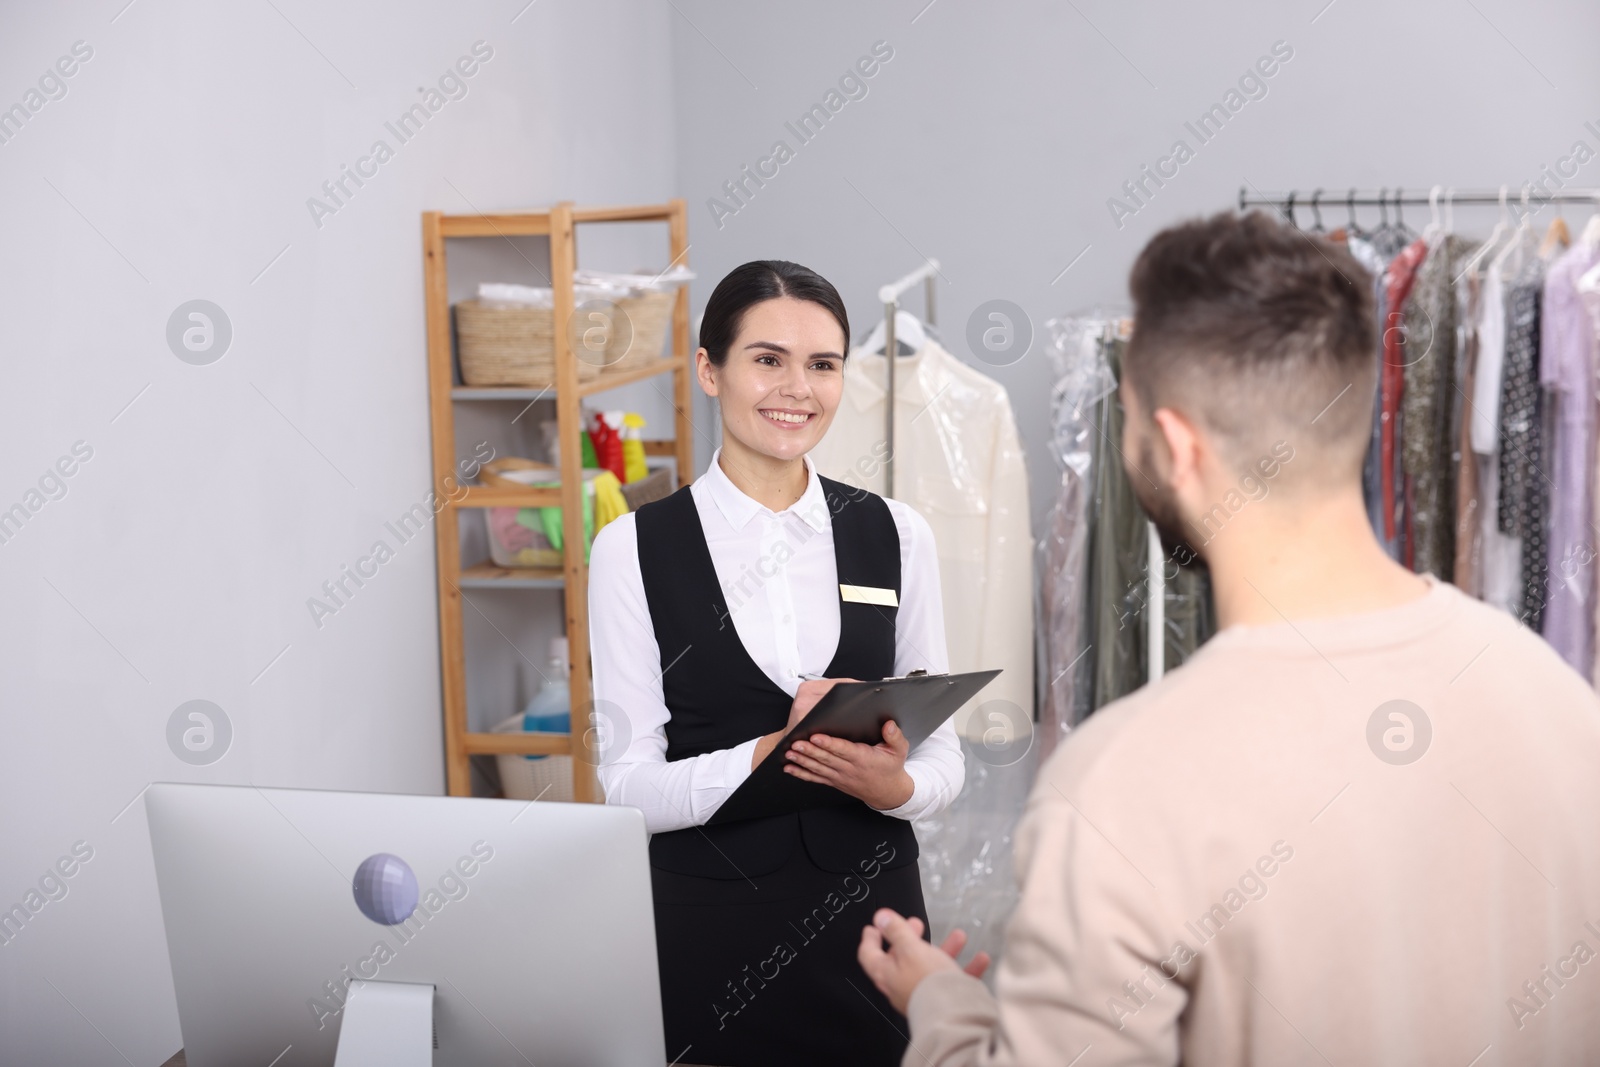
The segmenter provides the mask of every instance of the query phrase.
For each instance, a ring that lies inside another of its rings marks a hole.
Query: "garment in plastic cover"
[[[1041,759],[1048,756],[1061,736],[1088,713],[1093,688],[1089,657],[1094,629],[1087,590],[1090,506],[1095,491],[1096,457],[1105,451],[1099,435],[1117,384],[1103,349],[1113,322],[1102,318],[1052,319],[1045,324],[1045,349],[1053,364],[1055,380],[1051,396],[1051,451],[1061,470],[1058,494],[1046,517],[1040,545],[1041,619],[1044,641],[1038,745]]]
[[[969,932],[969,949],[1000,959],[1006,926],[1019,898],[1013,864],[1014,832],[1039,768],[1065,734],[1095,709],[1143,685],[1148,676],[1149,522],[1133,493],[1121,454],[1122,412],[1115,389],[1127,328],[1124,318],[1069,318],[1046,322],[1046,346],[1057,378],[1051,394],[1052,450],[1061,467],[1061,483],[1039,543],[1040,606],[1043,631],[1039,720],[1023,747],[989,746],[981,740],[963,738],[967,781],[959,798],[940,814],[917,822],[925,897],[935,940],[957,925]],[[1182,662],[1216,630],[1208,575],[1182,552],[1157,559],[1163,579],[1163,661],[1168,670]]]
[[[1020,897],[1013,860],[1013,835],[1035,779],[1038,757],[1037,746],[1024,744],[1006,752],[961,738],[965,764],[965,782],[961,793],[947,809],[913,823],[919,842],[919,866],[932,937],[937,944],[954,928],[965,929],[969,939],[962,959],[986,950],[997,964],[1002,955],[1006,926]],[[991,986],[996,969],[993,964],[983,980]]]
[[[1151,583],[1148,520],[1134,493],[1125,464],[1139,459],[1122,455],[1123,412],[1115,389],[1128,332],[1127,319],[1082,317],[1048,321],[1046,346],[1058,377],[1052,392],[1052,450],[1062,470],[1058,497],[1048,513],[1041,545],[1041,608],[1045,648],[1038,744],[1040,759],[1047,758],[1061,738],[1093,711],[1139,688],[1154,673],[1149,654],[1147,612]],[[1201,562],[1182,547],[1157,557],[1163,599],[1162,670],[1179,665],[1216,631],[1209,576]]]
[[[981,731],[977,739],[962,738],[966,775],[962,793],[946,810],[915,823],[921,848],[920,867],[930,923],[936,941],[958,926],[969,935],[968,952],[987,951],[997,963],[1002,953],[1005,928],[1019,898],[1013,863],[1013,835],[1047,746],[1039,743],[1051,737],[1048,687],[1040,725],[1009,723],[1009,744],[989,745]],[[1049,346],[1056,355],[1058,380],[1053,405],[1058,446],[1068,441],[1062,493],[1077,492],[1082,503],[1090,483],[1094,418],[1086,417],[1116,385],[1098,354],[1098,333],[1053,321]],[[1041,616],[1054,633],[1054,619],[1081,617],[1081,578],[1061,593],[1054,576],[1069,571],[1044,556],[1044,604],[1054,605]],[[1077,569],[1081,569],[1083,539],[1073,541]],[[1056,544],[1048,526],[1045,545]]]

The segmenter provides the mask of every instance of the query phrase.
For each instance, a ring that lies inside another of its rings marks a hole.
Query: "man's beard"
[[[1139,450],[1139,469],[1127,472],[1134,496],[1156,528],[1165,557],[1182,566],[1194,565],[1201,560],[1200,554],[1188,540],[1176,497],[1170,485],[1154,484],[1156,467],[1153,446],[1147,436],[1141,442]]]

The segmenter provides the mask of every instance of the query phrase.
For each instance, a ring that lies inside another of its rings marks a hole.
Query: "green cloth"
[[[554,550],[562,550],[564,543],[562,528],[562,508],[557,505],[530,510],[537,510],[542,531]],[[587,562],[594,535],[594,509],[592,489],[586,480],[583,495],[583,519],[585,538],[585,562]],[[541,488],[559,488],[559,483],[544,483]]]

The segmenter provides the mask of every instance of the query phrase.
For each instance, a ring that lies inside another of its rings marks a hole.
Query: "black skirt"
[[[748,879],[708,879],[652,869],[655,920],[667,1057],[675,1062],[725,1067],[817,1067],[821,1064],[897,1067],[908,1045],[908,1023],[877,990],[855,959],[862,931],[880,906],[928,921],[916,862],[889,869],[866,863],[859,874],[828,872],[818,867],[798,842],[784,868]]]

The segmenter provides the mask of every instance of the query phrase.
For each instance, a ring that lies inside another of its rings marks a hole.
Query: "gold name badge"
[[[842,601],[887,606],[898,606],[897,594],[891,589],[841,584],[840,593]]]

